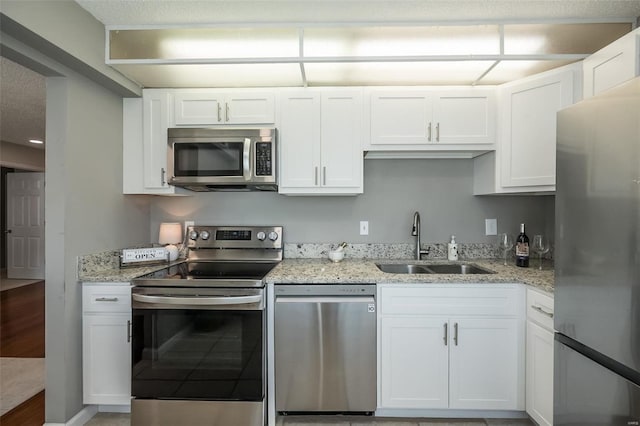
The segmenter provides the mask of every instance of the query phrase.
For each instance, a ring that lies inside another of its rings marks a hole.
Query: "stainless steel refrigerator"
[[[639,77],[600,95],[583,101],[558,113],[555,261],[554,425],[640,425],[640,81]]]

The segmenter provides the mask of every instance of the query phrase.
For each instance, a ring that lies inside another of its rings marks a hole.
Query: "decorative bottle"
[[[516,241],[515,256],[516,254],[516,266],[521,267],[529,267],[529,239],[525,232],[525,225],[523,222],[520,226],[520,233],[517,238]]]

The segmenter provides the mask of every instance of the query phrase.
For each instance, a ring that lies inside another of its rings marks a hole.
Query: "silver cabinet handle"
[[[326,186],[326,166],[323,166],[323,172],[322,170],[323,180],[323,186]]]
[[[95,301],[100,302],[116,302],[119,300],[118,297],[99,297],[95,299]]]
[[[315,173],[314,171],[315,177],[315,184],[317,187],[318,183],[318,168],[316,165],[315,169]]]
[[[221,106],[219,102],[217,105],[217,121],[220,122],[221,120]]]
[[[555,317],[554,316],[554,314],[546,311],[540,307],[539,306],[531,305],[531,308],[551,318]]]
[[[454,323],[454,343],[457,347],[458,345],[458,323]]]
[[[229,122],[229,105],[226,101],[225,103],[225,121],[228,122]]]
[[[164,168],[161,168],[161,186],[164,186],[166,184],[165,180],[165,176],[166,172]]]
[[[13,233],[12,232],[12,230],[10,229],[3,231],[7,234]]]
[[[131,320],[128,320],[127,323],[127,341],[128,343],[131,342]]]
[[[430,142],[432,138],[432,124],[430,121],[428,124],[428,141]]]
[[[436,142],[439,142],[440,138],[440,125],[439,121],[436,125]]]
[[[443,339],[444,341],[444,345],[447,346],[448,344],[448,323],[444,323],[444,335]]]

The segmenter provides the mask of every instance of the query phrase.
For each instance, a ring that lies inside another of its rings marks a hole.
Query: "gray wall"
[[[82,409],[82,328],[81,287],[77,281],[77,255],[93,253],[148,241],[149,217],[148,199],[122,196],[122,97],[70,72],[66,77],[47,78],[46,223],[46,418],[47,422],[65,423]]]
[[[484,218],[498,219],[498,232],[518,233],[520,222],[527,223],[527,235],[553,232],[553,220],[554,200],[552,196],[472,196],[473,160],[441,160],[366,160],[364,175],[365,194],[354,197],[290,197],[272,193],[199,193],[188,197],[154,198],[151,208],[151,239],[156,238],[160,222],[171,220],[194,220],[200,224],[282,224],[285,228],[285,242],[334,242],[338,241],[384,243],[413,241],[410,234],[414,210],[421,212],[422,236],[424,242],[446,242],[453,233],[459,242],[473,243],[492,242],[495,237],[484,236]],[[359,236],[359,220],[369,220],[369,236]]]

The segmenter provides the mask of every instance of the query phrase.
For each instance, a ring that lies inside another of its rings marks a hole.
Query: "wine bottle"
[[[520,226],[520,233],[516,240],[516,266],[521,267],[529,267],[529,239],[525,232],[525,225],[523,222]]]

